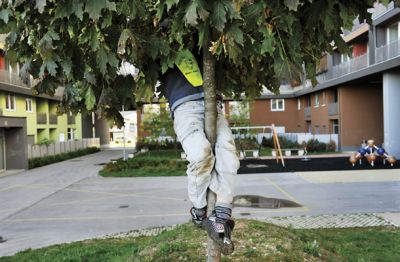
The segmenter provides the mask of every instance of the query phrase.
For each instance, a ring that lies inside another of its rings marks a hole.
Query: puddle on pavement
[[[7,240],[0,236],[0,243],[6,242]]]
[[[260,208],[273,209],[282,208],[297,207],[301,207],[301,205],[293,201],[284,199],[273,198],[269,198],[261,196],[253,195],[239,195],[234,197],[233,204],[236,207],[249,207]]]

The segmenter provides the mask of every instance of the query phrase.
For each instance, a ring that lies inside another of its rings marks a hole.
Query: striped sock
[[[226,207],[216,206],[215,209],[216,222],[220,223],[224,223],[231,218],[232,212],[232,210],[231,209]]]

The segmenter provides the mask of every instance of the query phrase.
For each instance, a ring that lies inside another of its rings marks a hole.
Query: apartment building
[[[18,75],[18,66],[12,67],[8,64],[1,49],[0,50],[0,170],[11,169],[26,169],[28,164],[27,155],[27,145],[38,143],[45,140],[51,140],[56,142],[69,140],[82,139],[82,118],[79,114],[75,115],[69,114],[57,114],[57,106],[60,101],[60,96],[34,95],[33,91],[31,88],[31,83],[26,84],[21,81]]]
[[[336,50],[331,54],[326,54],[321,60],[317,69],[319,83],[313,88],[308,80],[303,84],[295,86],[289,84],[280,86],[280,95],[275,95],[267,90],[249,106],[249,125],[254,126],[262,126],[274,124],[280,127],[287,133],[338,134],[338,146],[340,150],[347,151],[358,150],[363,140],[374,139],[377,145],[382,146],[392,155],[400,158],[400,118],[397,114],[400,110],[400,9],[391,3],[386,7],[381,4],[377,3],[372,10],[372,25],[355,21],[352,31],[344,32],[343,38],[350,48],[351,57]],[[229,109],[234,101],[225,101],[225,111],[229,118],[230,113]],[[138,112],[138,126],[140,126],[142,113]],[[139,137],[146,135],[139,131]]]

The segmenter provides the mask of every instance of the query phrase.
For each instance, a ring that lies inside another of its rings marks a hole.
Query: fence
[[[62,153],[71,152],[90,147],[100,147],[100,138],[87,138],[89,139],[75,140],[70,141],[53,143],[48,145],[28,145],[28,159],[33,158],[60,154]]]
[[[390,43],[377,48],[376,47],[375,54],[375,62],[378,63],[383,62],[392,58],[396,57],[400,55],[400,41],[398,40],[397,40]]]
[[[296,142],[299,144],[309,141],[311,139],[316,139],[320,142],[328,143],[333,140],[336,144],[336,149],[338,149],[338,145],[339,139],[338,134],[322,134],[300,133],[282,133],[278,132],[278,136],[280,140],[281,139],[283,138],[291,141]],[[236,138],[249,138],[256,138],[258,143],[261,143],[264,137],[268,139],[272,137],[272,133],[263,133],[259,132],[261,133],[245,134],[234,134],[235,139]]]

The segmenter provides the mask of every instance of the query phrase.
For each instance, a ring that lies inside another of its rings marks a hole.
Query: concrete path
[[[120,151],[104,151],[95,154],[31,170],[18,174],[0,178],[0,235],[8,241],[0,244],[0,256],[10,255],[28,248],[36,248],[54,244],[75,241],[143,228],[173,225],[189,221],[188,211],[190,207],[186,192],[186,177],[120,178],[103,178],[96,175],[102,164],[123,155]],[[364,176],[355,171],[300,173],[288,173],[241,175],[237,177],[236,195],[258,195],[266,197],[292,200],[303,206],[296,208],[265,209],[247,208],[235,208],[234,214],[236,218],[251,218],[264,219],[277,216],[321,215],[359,213],[384,213],[386,219],[399,220],[400,204],[400,172],[381,170],[375,174],[371,171]],[[379,180],[366,178],[370,176],[380,176]]]

